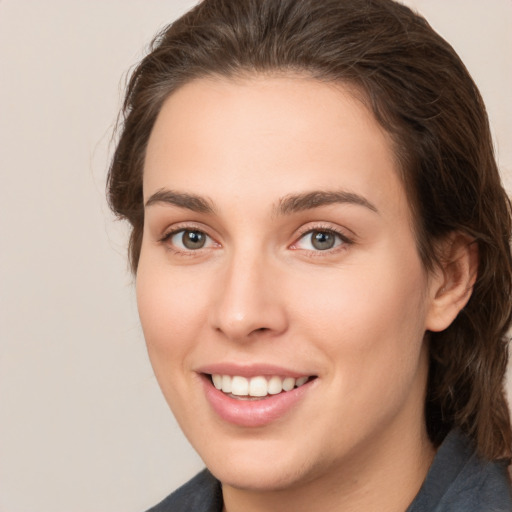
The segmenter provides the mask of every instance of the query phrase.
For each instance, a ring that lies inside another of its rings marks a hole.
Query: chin
[[[240,442],[237,447],[224,448],[222,454],[204,454],[203,460],[211,473],[223,484],[239,489],[263,492],[279,491],[292,488],[314,478],[315,474],[319,472],[320,468],[309,467],[308,460],[304,457],[308,450],[304,449],[291,449],[290,444],[283,446],[283,442],[269,441],[264,442]]]
[[[275,492],[290,489],[304,481],[305,477],[300,468],[295,468],[285,467],[281,464],[265,465],[252,465],[250,463],[242,467],[230,466],[218,464],[208,468],[212,473],[223,485],[227,485],[234,488],[257,492]]]

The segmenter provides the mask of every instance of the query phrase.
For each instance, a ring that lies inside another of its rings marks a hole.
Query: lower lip
[[[269,424],[277,420],[294,408],[305,395],[317,379],[312,380],[301,386],[292,390],[275,395],[268,395],[267,397],[256,400],[250,400],[236,399],[229,396],[214,387],[209,376],[204,376],[203,381],[207,400],[217,415],[227,422],[242,427],[261,427]]]

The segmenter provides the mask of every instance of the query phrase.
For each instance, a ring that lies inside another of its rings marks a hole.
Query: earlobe
[[[461,233],[453,233],[443,243],[441,250],[440,264],[431,278],[430,293],[431,299],[427,316],[426,329],[431,331],[438,332],[447,328],[454,320],[470,299],[477,276],[478,270],[478,246],[476,241],[468,236]]]

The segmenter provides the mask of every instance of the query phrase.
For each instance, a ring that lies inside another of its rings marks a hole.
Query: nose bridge
[[[276,334],[286,329],[286,314],[279,290],[279,270],[270,257],[266,257],[259,252],[247,248],[234,251],[226,261],[223,271],[219,276],[218,292],[216,302],[212,308],[212,326],[229,338],[239,341],[247,340],[252,333],[264,331],[268,333]]]

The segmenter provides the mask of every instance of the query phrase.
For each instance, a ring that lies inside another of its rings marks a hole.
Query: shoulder
[[[419,493],[407,512],[512,512],[512,502],[511,487],[505,463],[486,461],[478,457],[470,441],[461,433],[455,431],[449,434],[439,449],[425,481]]]
[[[201,472],[158,504],[146,512],[221,512],[222,508],[222,495],[220,483],[206,469]]]

